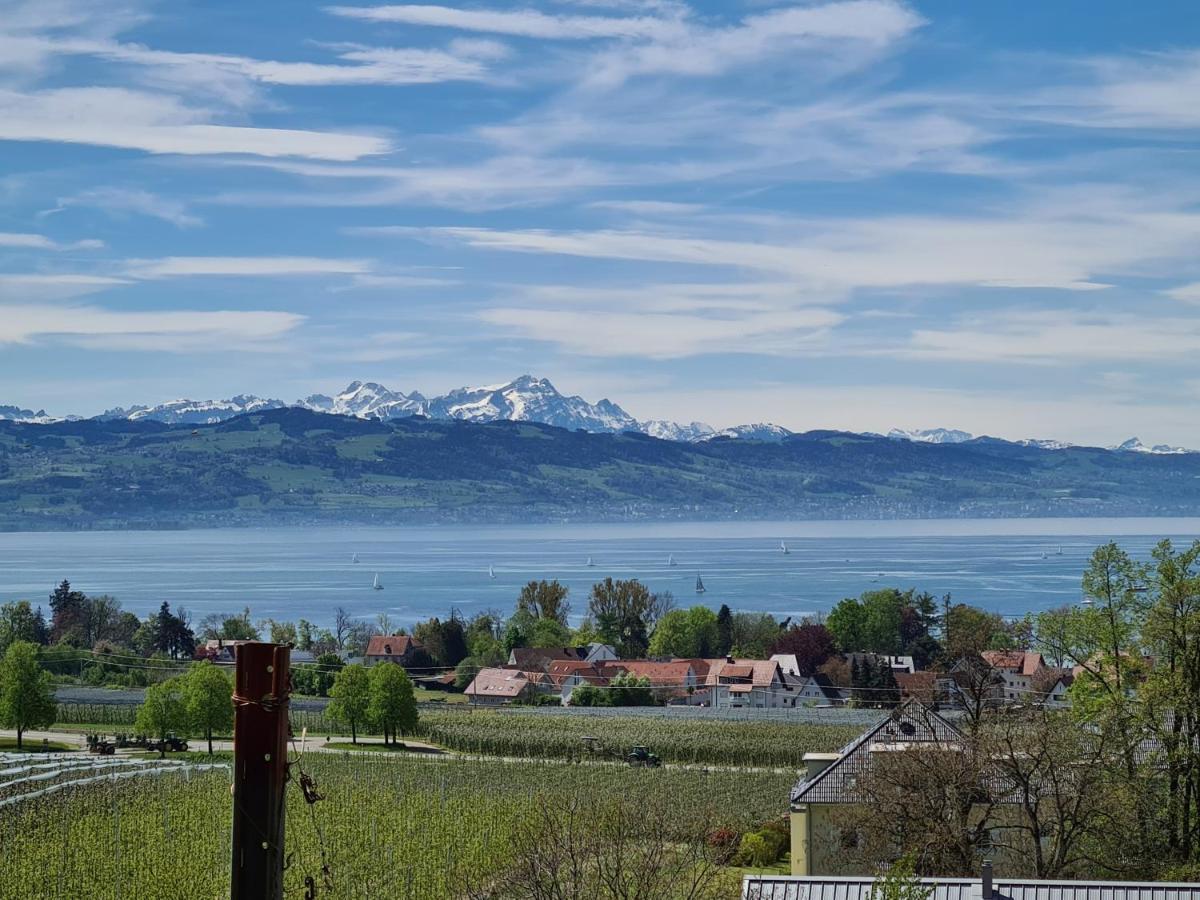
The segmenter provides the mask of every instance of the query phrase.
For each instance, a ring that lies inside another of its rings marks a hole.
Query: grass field
[[[792,778],[787,774],[633,769],[617,766],[580,766],[555,762],[511,762],[408,758],[400,754],[309,754],[302,762],[326,799],[307,807],[293,777],[289,787],[286,848],[292,860],[286,874],[288,896],[303,896],[305,875],[315,876],[321,898],[383,897],[422,900],[456,895],[463,884],[485,884],[509,863],[513,827],[546,806],[560,810],[576,803],[587,811],[578,827],[585,830],[615,805],[660,806],[682,833],[693,827],[748,829],[784,814]],[[11,900],[51,897],[148,898],[175,900],[228,897],[231,814],[228,770],[101,780],[8,805],[0,816],[0,899]],[[728,897],[737,897],[737,870],[726,874]],[[329,864],[329,885],[322,886],[321,858]],[[6,795],[0,778],[0,802]]]

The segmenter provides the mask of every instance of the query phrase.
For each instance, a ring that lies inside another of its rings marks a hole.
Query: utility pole
[[[236,646],[234,749],[234,797],[231,900],[281,900],[283,893],[285,784],[287,776],[288,705],[290,682],[290,645],[250,642]]]

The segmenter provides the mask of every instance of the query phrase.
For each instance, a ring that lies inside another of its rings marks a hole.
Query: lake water
[[[1080,575],[1094,547],[1112,538],[1140,558],[1163,536],[1186,543],[1200,536],[1200,519],[992,519],[891,521],[684,523],[473,527],[229,529],[162,532],[0,533],[0,601],[27,599],[42,603],[63,577],[90,594],[108,593],[142,616],[165,600],[192,611],[194,622],[209,612],[235,612],[248,605],[254,618],[306,619],[326,625],[338,604],[365,618],[385,611],[402,624],[457,608],[467,615],[488,608],[510,611],[521,585],[532,579],[555,578],[570,586],[575,613],[583,614],[590,585],[605,576],[640,579],[654,591],[672,591],[680,606],[700,602],[793,617],[827,610],[841,598],[884,586],[913,587],[1014,616],[1080,600]],[[693,588],[699,573],[708,591],[699,598]],[[376,572],[385,588],[371,589]]]

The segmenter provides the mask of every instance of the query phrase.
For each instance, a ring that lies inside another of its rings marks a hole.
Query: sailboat
[[[702,594],[706,592],[706,589],[702,581],[700,574],[698,573],[696,578],[695,591],[698,594]]]
[[[590,555],[587,559],[586,564],[587,567],[594,567],[595,565],[594,561]]]
[[[489,565],[488,573],[490,578],[495,578],[496,576],[493,565]]]
[[[1059,556],[1063,555],[1063,551],[1061,546],[1059,546],[1055,554]]]
[[[669,555],[667,563],[668,567],[673,567],[677,566],[677,562],[674,559],[673,555]]]
[[[781,541],[780,544],[780,548],[784,555],[790,554],[790,551],[785,542]]]
[[[359,557],[357,553],[352,554],[352,563],[358,564],[360,561]]]
[[[383,586],[380,579],[380,578],[377,572],[374,576],[372,587],[375,590],[383,590]]]

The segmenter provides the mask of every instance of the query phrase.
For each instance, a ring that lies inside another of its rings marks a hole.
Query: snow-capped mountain
[[[500,420],[533,421],[565,428],[601,432],[639,431],[640,424],[618,405],[604,398],[593,405],[578,396],[563,396],[547,379],[524,375],[506,384],[474,388],[464,387],[428,401],[426,414],[436,419],[456,419],[475,422],[488,422]]]
[[[1135,436],[1109,449],[1119,452],[1133,452],[1164,455],[1184,454],[1198,452],[1187,448],[1170,446],[1163,444],[1146,446]]]
[[[919,430],[904,430],[895,428],[888,432],[887,437],[898,440],[906,440],[925,443],[962,443],[972,439],[973,435],[967,432],[954,429],[938,428]]]
[[[1078,445],[1068,442],[1050,439],[1026,439],[1016,442],[1020,445],[1050,450],[1060,450],[1072,448]]]
[[[736,426],[718,431],[705,439],[722,438],[731,438],[778,443],[794,433],[788,429],[771,423],[756,423]]]
[[[319,394],[311,395],[295,405],[317,411],[366,418],[394,418],[426,413],[427,401],[423,396],[415,392],[408,394],[392,391],[378,383],[354,381],[345,390],[333,397]]]
[[[665,420],[648,420],[640,423],[640,430],[647,435],[664,440],[683,442],[698,442],[710,438],[715,434],[715,430],[708,424],[696,421],[686,424],[672,422]]]
[[[252,395],[239,395],[225,400],[215,400],[196,401],[188,399],[179,399],[152,406],[135,406],[128,408],[115,408],[102,413],[101,418],[123,418],[133,420],[151,420],[171,424],[214,424],[244,413],[287,407],[283,401],[263,398]]]
[[[18,422],[43,423],[55,421],[52,417],[48,416],[44,410],[33,411],[10,405],[0,405],[0,420],[9,420]]]

